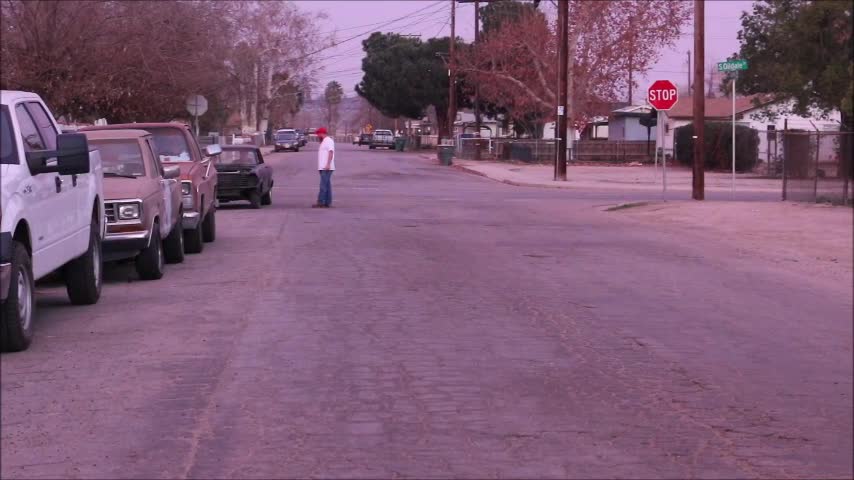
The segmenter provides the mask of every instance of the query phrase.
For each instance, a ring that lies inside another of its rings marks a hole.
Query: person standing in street
[[[320,185],[317,203],[313,205],[313,208],[327,208],[331,207],[332,201],[332,193],[331,178],[335,168],[334,158],[335,154],[335,147],[334,140],[328,136],[326,128],[322,127],[316,130],[316,134],[319,138],[321,142],[318,150],[318,166],[320,177]]]

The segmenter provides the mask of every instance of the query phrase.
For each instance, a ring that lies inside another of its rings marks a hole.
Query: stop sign
[[[648,88],[648,103],[656,109],[660,111],[665,111],[671,109],[676,103],[678,99],[678,92],[676,86],[668,80],[657,80]]]

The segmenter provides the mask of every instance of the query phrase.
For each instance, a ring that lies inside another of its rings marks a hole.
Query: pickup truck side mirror
[[[220,145],[218,144],[213,144],[205,147],[205,152],[206,156],[214,156],[219,155],[222,153],[222,149]]]
[[[32,175],[55,172],[64,175],[85,174],[90,172],[89,150],[87,137],[83,134],[75,133],[64,133],[57,136],[57,151],[43,151],[27,152],[26,156]],[[46,161],[52,158],[57,158],[56,163]]]
[[[181,174],[180,167],[176,166],[167,166],[163,168],[163,179],[172,179],[179,178]]]

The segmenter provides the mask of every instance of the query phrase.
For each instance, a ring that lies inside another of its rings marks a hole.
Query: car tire
[[[180,220],[173,226],[163,245],[165,258],[167,263],[173,264],[182,263],[185,257],[184,252],[184,237]],[[179,219],[183,217],[183,213],[179,213]]]
[[[186,253],[197,254],[202,252],[204,247],[202,228],[201,222],[194,230],[183,230],[185,250]]]
[[[159,224],[155,223],[151,234],[152,236],[147,247],[136,257],[135,262],[136,270],[142,280],[156,280],[162,278],[164,271],[165,259],[163,245],[163,241],[160,236]]]
[[[268,206],[272,204],[272,185],[269,190],[263,195],[261,197],[260,201],[261,205]]]
[[[0,306],[0,350],[7,352],[16,352],[26,350],[31,343],[33,335],[32,325],[34,305],[34,285],[31,259],[24,245],[17,241],[12,242],[11,260],[12,274],[7,298]]]
[[[211,208],[208,213],[205,217],[202,222],[202,227],[203,241],[209,243],[215,241],[216,237],[216,208]]]
[[[63,275],[66,285],[67,294],[72,304],[77,305],[89,305],[97,303],[101,294],[103,268],[100,229],[98,222],[93,219],[90,229],[90,239],[87,251],[81,256],[67,263],[63,268]]]
[[[368,147],[370,148],[369,149],[373,150],[373,149],[377,148],[376,147],[372,145]]]
[[[248,198],[249,203],[250,201],[251,208],[256,209],[261,209],[261,196],[257,190],[249,193]]]

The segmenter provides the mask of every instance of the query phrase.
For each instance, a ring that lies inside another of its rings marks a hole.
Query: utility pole
[[[451,0],[451,25],[449,55],[449,92],[448,115],[448,127],[449,137],[453,142],[454,138],[454,124],[456,117],[456,83],[455,48],[455,8],[456,0]]]
[[[567,181],[567,114],[568,66],[568,0],[558,0],[558,38],[559,44],[558,57],[558,71],[559,75],[558,90],[558,99],[556,125],[556,137],[558,138],[554,176],[554,180]]]
[[[474,104],[475,123],[476,133],[476,142],[474,154],[474,160],[481,160],[480,142],[481,126],[481,118],[479,100],[479,82],[475,85]],[[479,15],[479,1],[475,0],[474,5],[475,10],[474,14],[475,30],[475,34],[474,43],[477,44],[480,36],[479,31],[480,26]]]
[[[694,88],[693,95],[693,128],[694,132],[693,155],[694,162],[693,167],[692,198],[696,200],[704,200],[704,135],[705,101],[702,82],[700,88]],[[694,0],[694,82],[705,77],[704,70],[704,0]]]

